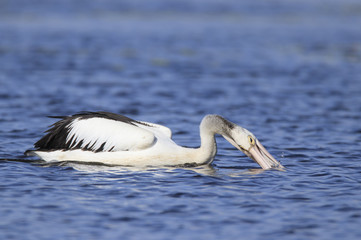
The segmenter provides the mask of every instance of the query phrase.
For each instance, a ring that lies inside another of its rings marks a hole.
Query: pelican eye
[[[252,145],[256,144],[255,143],[255,141],[253,137],[249,136],[248,137],[249,143]]]

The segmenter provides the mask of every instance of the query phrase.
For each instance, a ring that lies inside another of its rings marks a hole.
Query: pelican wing
[[[157,135],[159,134],[164,135],[168,138],[172,138],[172,132],[169,128],[162,125],[152,123],[141,121],[138,122],[141,124],[135,124],[138,126],[144,129],[146,129],[156,134]]]
[[[107,113],[84,113],[66,117],[52,125],[52,127],[46,132],[49,132],[34,145],[39,150],[68,150],[79,149],[97,152],[116,151],[135,151],[148,148],[156,142],[156,137],[154,133],[148,129],[142,128],[146,124],[118,115],[110,115]],[[146,128],[151,128],[151,125],[147,125]]]

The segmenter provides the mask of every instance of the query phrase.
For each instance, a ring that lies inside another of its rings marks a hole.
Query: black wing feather
[[[68,144],[66,140],[69,132],[70,130],[69,126],[71,123],[75,118],[69,117],[64,117],[63,119],[53,124],[46,132],[47,134],[34,144],[34,147],[38,150],[51,150],[68,149],[70,148],[70,144]]]
[[[72,144],[71,146],[72,141],[67,141],[67,137],[71,130],[71,124],[74,120],[78,119],[101,118],[109,119],[124,122],[129,124],[136,125],[133,123],[141,124],[145,125],[145,124],[132,119],[122,115],[106,112],[82,112],[69,116],[52,116],[52,118],[60,118],[62,119],[50,126],[50,127],[46,132],[47,134],[43,136],[40,140],[35,143],[34,146],[37,150],[56,150],[79,149],[93,151],[92,146],[86,146],[82,148],[82,140],[77,144]],[[104,143],[94,152],[98,152],[103,150],[105,143]],[[110,151],[113,149],[112,147]]]

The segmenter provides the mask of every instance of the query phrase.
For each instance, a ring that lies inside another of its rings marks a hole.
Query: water
[[[246,1],[155,1],[151,3],[147,1],[26,1],[1,1],[0,6],[0,197],[0,239],[285,239],[360,239],[361,235],[361,143],[361,33],[359,29],[361,6],[358,1]],[[132,118],[163,124],[171,128],[176,142],[182,145],[193,147],[199,146],[198,125],[206,113],[217,113],[252,131],[275,157],[286,167],[286,171],[264,171],[221,138],[217,138],[219,149],[217,157],[211,167],[142,169],[68,163],[50,164],[22,156],[53,122],[47,115],[65,115],[85,110],[95,111],[102,110],[125,114]]]

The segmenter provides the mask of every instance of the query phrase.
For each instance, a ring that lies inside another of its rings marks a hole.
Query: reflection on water
[[[25,162],[37,165],[41,167],[69,167],[76,170],[81,171],[92,173],[93,172],[104,172],[116,174],[127,174],[133,172],[137,173],[146,172],[168,172],[175,171],[181,169],[188,171],[192,171],[198,174],[216,177],[221,177],[222,175],[226,175],[230,177],[234,176],[238,176],[244,174],[260,174],[266,170],[260,169],[240,169],[236,172],[229,172],[225,171],[221,173],[212,165],[205,165],[193,167],[180,167],[182,166],[174,167],[141,167],[119,166],[111,166],[104,164],[100,163],[88,162],[64,161],[56,162],[47,162],[40,160],[31,160],[11,159],[13,160],[5,159],[0,159],[2,161],[14,161]],[[282,168],[280,171],[284,171]]]

